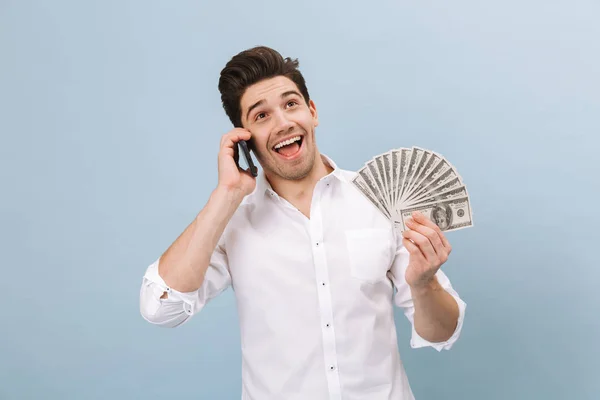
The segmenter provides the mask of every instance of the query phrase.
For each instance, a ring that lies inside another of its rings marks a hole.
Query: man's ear
[[[313,100],[310,100],[309,103],[309,107],[311,114],[313,118],[315,128],[317,125],[318,127],[319,122],[318,121],[318,113],[316,107],[316,106]]]

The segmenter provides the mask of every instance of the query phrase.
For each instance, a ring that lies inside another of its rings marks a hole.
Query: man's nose
[[[277,134],[285,134],[292,129],[293,129],[294,125],[287,117],[284,110],[279,110],[279,111],[275,113],[276,123],[276,128]]]

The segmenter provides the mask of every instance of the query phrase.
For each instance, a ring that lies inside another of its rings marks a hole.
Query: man
[[[351,185],[352,172],[340,169],[330,158],[319,153],[315,138],[318,116],[315,103],[310,98],[296,60],[283,59],[279,53],[266,47],[255,47],[233,57],[220,74],[219,88],[224,108],[235,128],[222,137],[218,157],[218,183],[207,203],[194,220],[160,258],[147,268],[141,290],[141,313],[148,322],[167,327],[176,327],[187,321],[213,298],[230,286],[234,289],[240,320],[242,359],[242,399],[282,399],[286,400],[355,399],[359,400],[414,399],[398,352],[393,310],[394,303],[403,310],[412,325],[411,347],[432,346],[438,350],[449,349],[460,335],[465,306],[440,268],[450,254],[451,246],[439,228],[424,216],[416,214],[403,235],[396,233],[390,222]],[[256,179],[237,165],[237,143],[240,139],[248,141],[263,170]]]

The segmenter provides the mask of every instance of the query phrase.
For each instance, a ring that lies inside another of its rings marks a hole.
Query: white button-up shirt
[[[230,286],[234,291],[239,315],[242,358],[242,399],[322,400],[405,400],[414,399],[398,350],[393,310],[393,304],[401,308],[413,327],[410,343],[413,348],[431,346],[439,351],[451,348],[461,331],[466,307],[441,269],[437,273],[438,282],[458,301],[459,319],[455,333],[444,343],[431,343],[418,335],[413,324],[414,307],[410,289],[404,278],[410,255],[402,244],[402,236],[395,231],[390,221],[349,182],[355,173],[338,168],[329,157],[321,156],[335,170],[317,182],[312,198],[310,219],[274,192],[261,171],[254,192],[246,196],[228,224],[213,254],[202,285],[195,293],[182,293],[168,287],[158,273],[158,260],[148,267],[143,280],[140,296],[142,316],[151,323],[167,327],[175,327],[187,321],[213,298]],[[166,290],[169,298],[159,299]]]

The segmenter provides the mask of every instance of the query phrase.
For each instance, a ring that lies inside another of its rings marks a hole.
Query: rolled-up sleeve
[[[229,271],[226,254],[222,246],[218,244],[213,253],[201,287],[193,292],[179,292],[169,287],[159,274],[158,269],[160,258],[150,265],[144,274],[140,291],[140,311],[143,318],[153,324],[165,327],[176,327],[188,321],[192,316],[200,311],[210,300],[218,295],[231,285],[231,277]],[[161,298],[166,291],[167,298]]]
[[[459,311],[459,315],[456,328],[452,336],[447,340],[443,342],[431,342],[421,337],[417,332],[414,326],[414,316],[415,310],[410,288],[405,279],[405,274],[409,260],[409,251],[400,243],[398,247],[394,261],[388,275],[396,288],[396,292],[394,296],[394,302],[399,308],[403,309],[404,314],[410,322],[412,331],[410,342],[411,348],[432,347],[438,351],[445,350],[450,350],[453,345],[458,339],[462,330],[466,307],[466,303],[461,299],[457,292],[453,288],[449,279],[440,268],[437,272],[436,276],[441,286],[456,300]]]

